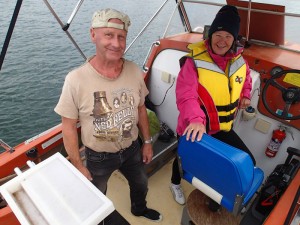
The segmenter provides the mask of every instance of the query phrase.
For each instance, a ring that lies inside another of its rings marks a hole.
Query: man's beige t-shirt
[[[85,64],[69,73],[66,77],[59,101],[55,108],[55,112],[64,117],[72,119],[79,119],[81,124],[81,137],[84,145],[98,152],[116,152],[122,149],[129,147],[133,141],[137,139],[138,135],[138,106],[144,105],[145,97],[149,92],[145,84],[141,71],[136,64],[128,60],[124,60],[123,68],[119,77],[115,79],[108,79],[97,72],[88,61]]]

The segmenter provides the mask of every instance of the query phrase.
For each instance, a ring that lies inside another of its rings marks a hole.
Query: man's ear
[[[90,37],[92,42],[95,43],[95,32],[93,28],[90,28]]]

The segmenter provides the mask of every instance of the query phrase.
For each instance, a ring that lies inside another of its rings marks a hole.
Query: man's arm
[[[71,163],[85,176],[90,180],[92,180],[91,174],[89,172],[85,166],[84,166],[80,156],[78,141],[77,124],[77,120],[75,119],[71,119],[64,117],[62,117],[62,130],[64,145],[67,152],[69,156]]]
[[[145,140],[150,140],[151,136],[150,134],[148,117],[146,108],[144,104],[140,106],[139,105],[138,110],[139,120],[138,125],[144,139]],[[153,156],[152,143],[144,143],[142,147],[143,161],[143,162],[147,164],[151,162]]]

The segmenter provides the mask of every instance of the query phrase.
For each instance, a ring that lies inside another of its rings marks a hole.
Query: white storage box
[[[96,225],[112,212],[114,211],[114,207],[111,201],[86,178],[66,159],[59,153],[56,154],[36,165],[29,161],[28,164],[31,168],[23,173],[19,172],[18,176],[1,186],[0,190],[3,196],[22,225]],[[15,171],[20,171],[17,167]]]

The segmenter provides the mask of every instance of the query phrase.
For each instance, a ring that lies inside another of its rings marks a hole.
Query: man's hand
[[[153,154],[152,144],[143,144],[142,149],[142,153],[143,161],[145,164],[149,164],[152,160]]]
[[[92,181],[92,177],[88,169],[83,165],[79,166],[75,166],[88,180]]]

